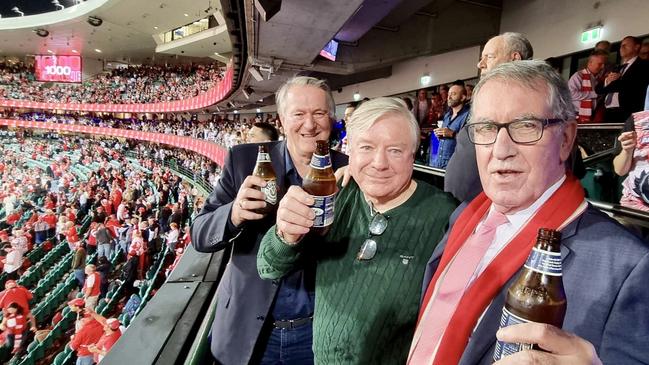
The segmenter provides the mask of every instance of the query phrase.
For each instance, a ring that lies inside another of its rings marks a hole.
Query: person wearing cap
[[[0,306],[2,310],[3,317],[8,315],[8,307],[11,303],[15,303],[20,306],[25,317],[28,318],[31,324],[31,330],[35,332],[37,328],[35,319],[30,310],[29,302],[33,297],[32,293],[24,287],[17,284],[16,280],[7,280],[5,283],[5,290],[0,293]]]
[[[93,355],[95,363],[100,363],[113,346],[121,336],[121,332],[120,328],[121,324],[117,318],[106,318],[91,310],[87,310],[95,320],[102,324],[103,328],[103,334],[97,343],[88,347],[88,349]]]
[[[96,307],[98,299],[100,294],[101,282],[101,278],[100,274],[96,270],[95,265],[90,264],[85,266],[85,271],[86,277],[83,289],[83,292],[85,303],[86,308],[93,309]]]
[[[96,344],[103,335],[103,325],[90,315],[93,311],[83,309],[84,304],[86,304],[84,300],[80,298],[77,298],[67,303],[73,311],[84,316],[75,323],[76,332],[69,344],[70,349],[77,352],[77,358],[76,365],[92,365],[94,360],[93,355],[89,350],[89,346]]]

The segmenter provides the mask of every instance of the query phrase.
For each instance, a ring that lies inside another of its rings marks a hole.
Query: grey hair
[[[355,137],[363,133],[369,129],[382,117],[388,114],[395,115],[404,119],[408,122],[411,137],[413,141],[413,153],[417,152],[420,140],[420,130],[417,121],[412,113],[408,109],[405,103],[402,99],[393,97],[379,97],[363,103],[356,109],[349,120],[346,125],[351,147]]]
[[[568,122],[575,119],[575,111],[570,92],[566,83],[561,77],[550,65],[543,61],[539,60],[526,60],[522,61],[504,63],[497,66],[490,71],[483,75],[473,91],[473,106],[475,106],[475,101],[479,97],[481,89],[487,82],[495,80],[514,83],[533,90],[537,90],[539,85],[547,88],[549,94],[546,100],[549,108],[552,112],[552,118],[558,118]]]
[[[331,118],[335,120],[335,105],[332,93],[325,80],[315,78],[306,76],[295,76],[285,82],[276,92],[276,102],[278,114],[282,117],[285,116],[286,101],[288,93],[291,87],[296,86],[311,86],[316,87],[324,91],[327,99],[328,113]]]
[[[523,34],[516,32],[506,32],[500,35],[504,38],[503,39],[508,54],[516,52],[521,56],[521,60],[528,60],[532,59],[533,55],[533,49],[531,44],[527,38]]]

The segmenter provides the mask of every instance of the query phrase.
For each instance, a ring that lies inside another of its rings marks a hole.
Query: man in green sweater
[[[412,179],[413,163],[419,139],[419,128],[413,116],[401,100],[394,98],[377,98],[363,104],[355,111],[347,125],[350,151],[349,170],[354,180],[341,190],[337,197],[334,223],[325,238],[308,234],[315,216],[309,207],[313,202],[312,197],[297,186],[291,187],[279,205],[276,223],[265,235],[258,254],[258,271],[263,279],[278,279],[296,267],[317,260],[316,297],[313,327],[313,346],[316,364],[404,364],[417,319],[422,279],[427,261],[445,231],[455,204],[454,200],[433,186]]]

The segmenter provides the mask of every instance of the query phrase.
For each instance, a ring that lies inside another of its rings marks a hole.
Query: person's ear
[[[518,52],[513,52],[511,55],[511,60],[514,61],[518,61],[522,60],[521,54]]]
[[[571,155],[575,140],[577,132],[577,122],[573,120],[574,121],[567,121],[562,129],[561,137],[560,156],[561,162],[565,162],[569,157]]]

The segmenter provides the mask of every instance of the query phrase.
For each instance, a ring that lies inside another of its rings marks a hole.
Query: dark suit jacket
[[[646,347],[649,342],[649,291],[646,284],[649,273],[649,247],[619,224],[590,205],[585,212],[562,231],[562,242],[563,282],[568,304],[563,329],[576,334],[592,343],[604,364],[626,365],[631,364],[649,364],[649,352]],[[507,289],[518,276],[518,272],[506,283],[487,309],[471,336],[460,361],[460,365],[481,365],[492,364],[497,332]],[[447,240],[445,236],[428,263],[423,284],[424,293],[438,265]],[[451,216],[451,224],[467,205],[463,203]]]
[[[225,365],[248,364],[265,320],[269,317],[271,307],[278,289],[277,281],[262,280],[257,271],[256,259],[261,239],[275,221],[274,215],[259,221],[249,222],[243,225],[241,232],[232,237],[228,228],[232,204],[242,183],[247,176],[251,175],[256,162],[258,144],[245,144],[233,147],[228,155],[222,175],[214,191],[208,198],[201,212],[196,218],[191,229],[192,244],[198,252],[215,252],[232,246],[232,254],[217,291],[217,304],[215,318],[212,327],[212,338],[211,351],[217,361]],[[285,179],[286,172],[285,159],[287,152],[284,141],[268,143],[272,164],[277,176],[277,183],[281,194],[286,192],[289,183]],[[347,165],[347,156],[332,150],[331,156],[334,169]]]
[[[634,62],[624,73],[618,80],[612,82],[604,88],[603,82],[596,86],[596,93],[601,94],[619,92],[619,101],[620,107],[623,113],[623,121],[631,115],[629,114],[644,110],[644,102],[649,82],[649,61],[637,58]]]

